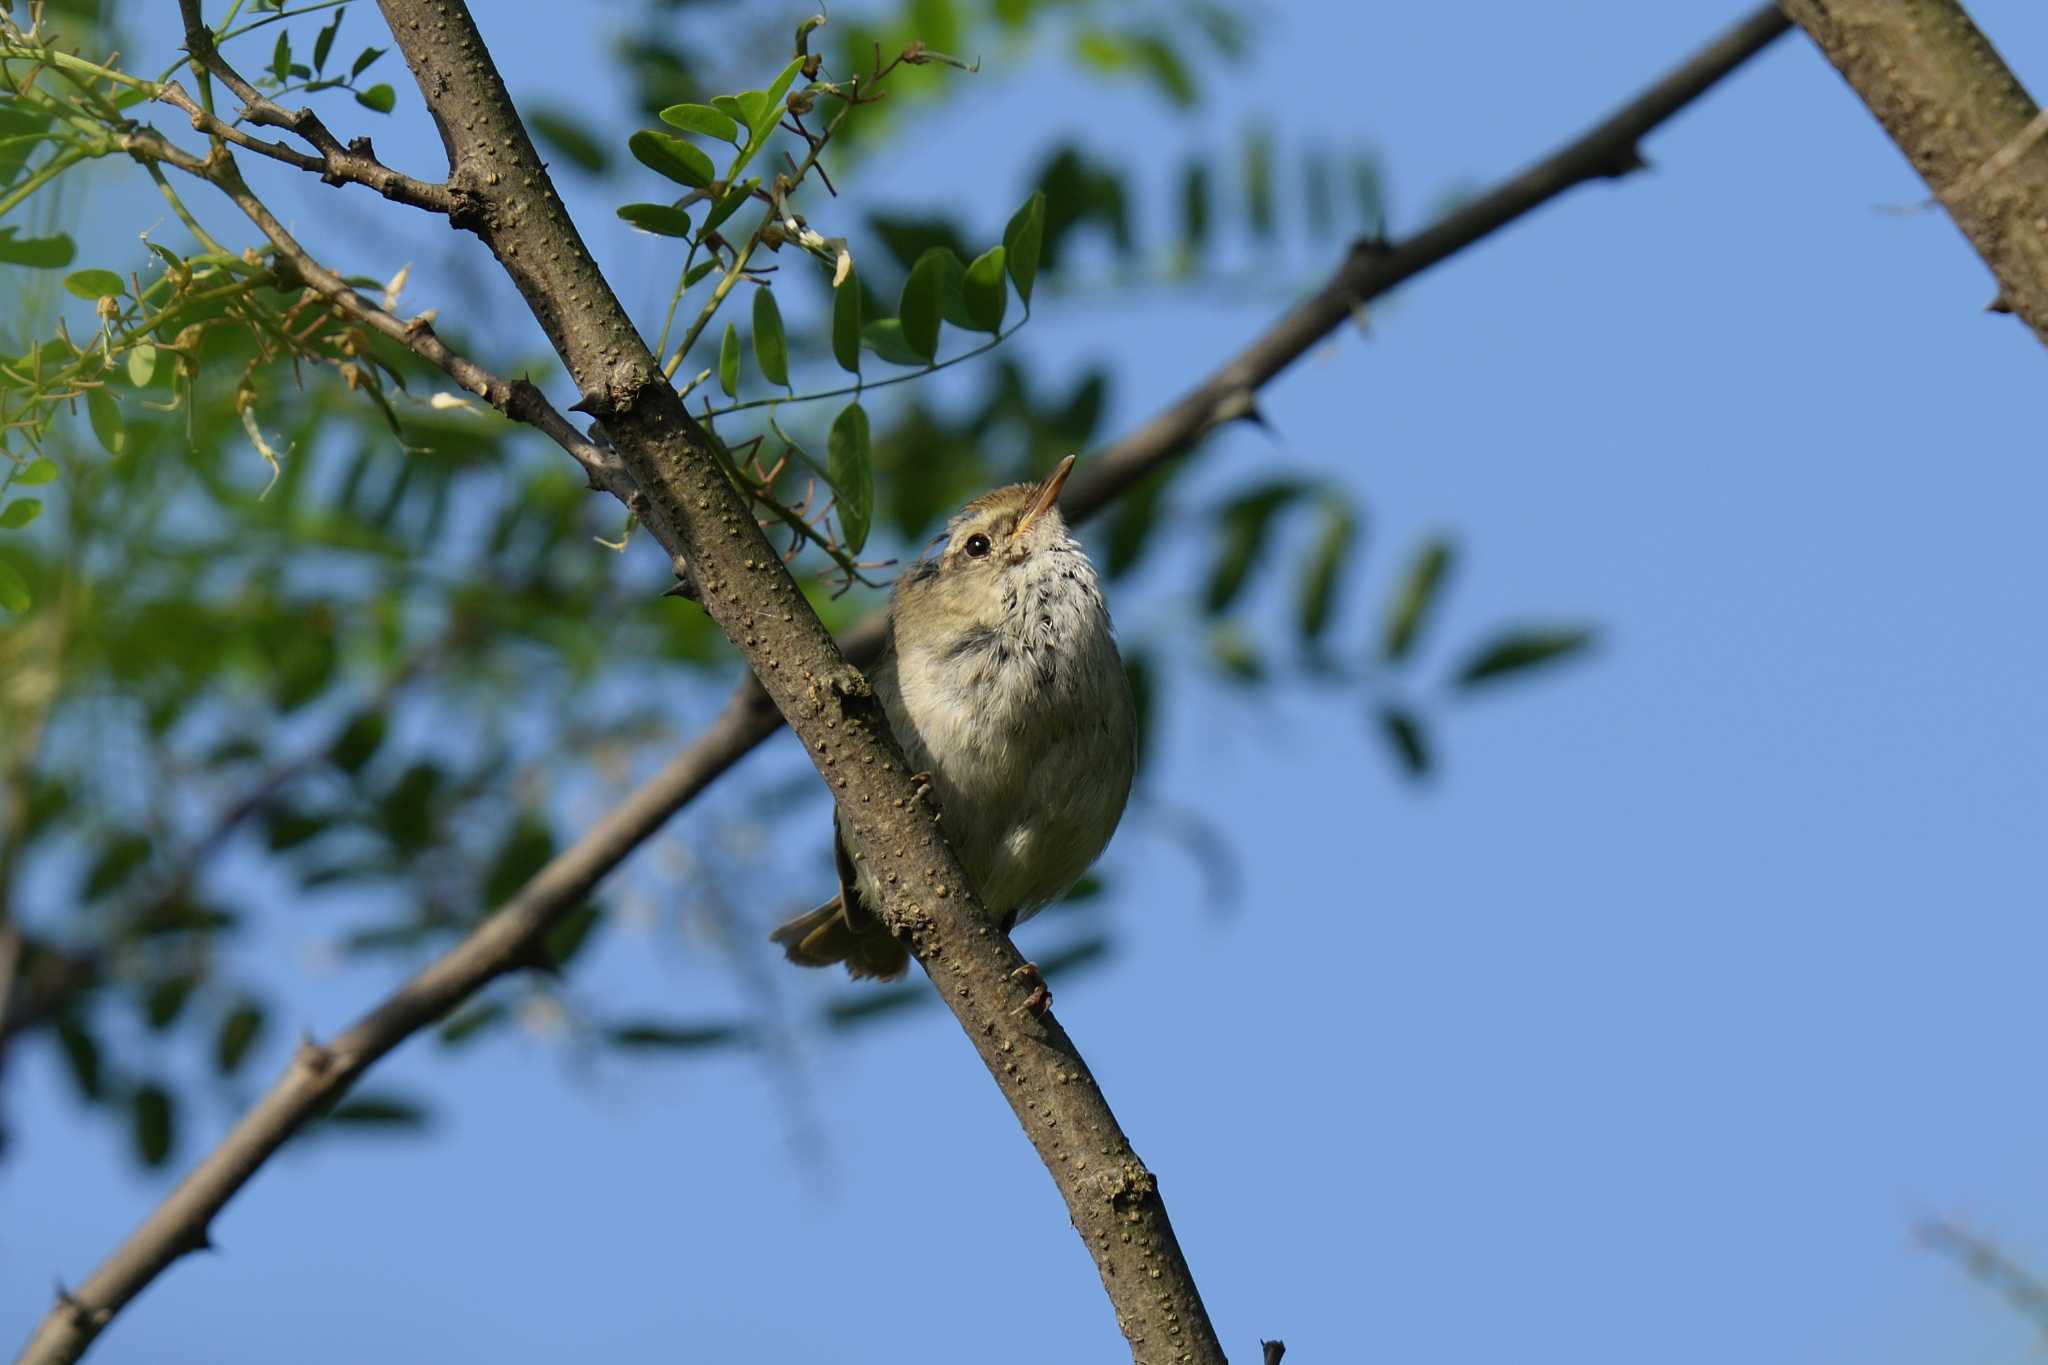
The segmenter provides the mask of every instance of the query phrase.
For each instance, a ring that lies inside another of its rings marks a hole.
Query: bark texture
[[[1892,138],[1996,278],[1999,292],[1993,308],[2018,315],[2044,345],[2048,345],[2048,139],[2035,102],[1959,4],[1951,0],[1782,0],[1781,9],[1807,33]]]

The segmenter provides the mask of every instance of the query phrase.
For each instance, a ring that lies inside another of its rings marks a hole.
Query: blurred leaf
[[[1453,562],[1454,552],[1449,541],[1439,536],[1427,542],[1418,552],[1398,587],[1388,610],[1382,658],[1391,663],[1407,656],[1438,597],[1447,573]]]
[[[74,272],[64,279],[64,288],[75,296],[90,301],[105,297],[121,297],[127,289],[121,277],[111,270],[92,268]]]
[[[128,353],[126,365],[130,381],[137,388],[148,387],[155,375],[159,354],[157,347],[143,342],[131,348]]]
[[[483,880],[482,894],[485,907],[500,907],[529,882],[553,856],[556,846],[554,834],[545,821],[532,811],[525,811],[515,820],[496,852]]]
[[[668,106],[660,111],[659,117],[662,121],[682,130],[737,144],[740,130],[738,124],[724,112],[701,104],[684,103]]]
[[[4,509],[0,509],[0,529],[18,529],[26,526],[36,519],[42,508],[40,500],[32,498],[21,498],[10,503]]]
[[[859,375],[862,326],[860,284],[855,274],[849,271],[848,276],[833,290],[832,347],[835,360],[841,369],[855,375]]]
[[[740,345],[735,325],[729,320],[724,332],[719,354],[717,369],[718,381],[723,392],[729,397],[737,397],[741,359]]]
[[[890,255],[907,272],[921,257],[934,248],[943,248],[962,260],[973,253],[957,226],[949,220],[933,216],[913,216],[878,212],[867,215],[868,228]]]
[[[355,95],[357,103],[376,112],[388,114],[392,112],[396,103],[396,92],[390,84],[378,83]]]
[[[767,382],[788,388],[788,350],[780,311],[772,290],[764,287],[756,290],[753,305],[753,345],[758,366]]]
[[[865,324],[861,332],[862,344],[889,363],[911,367],[920,367],[928,364],[928,358],[915,352],[906,340],[901,321],[896,318],[880,318]]]
[[[1190,253],[1197,253],[1205,244],[1210,234],[1209,187],[1210,165],[1205,157],[1197,156],[1189,160],[1183,171],[1181,185],[1182,243]]]
[[[44,485],[54,481],[58,475],[58,468],[54,462],[46,457],[38,457],[29,463],[16,477],[16,483],[26,486]]]
[[[250,1000],[245,1000],[223,1018],[215,1038],[214,1063],[217,1072],[224,1075],[235,1073],[246,1059],[264,1027],[265,1013],[260,1005]]]
[[[828,1027],[841,1029],[860,1024],[925,1003],[931,993],[923,980],[899,984],[868,988],[846,995],[827,1004],[823,1010],[824,1020]]]
[[[174,1102],[170,1093],[157,1083],[147,1082],[137,1087],[131,1100],[132,1136],[137,1155],[144,1165],[152,1167],[163,1165],[168,1159],[174,1146]]]
[[[148,1027],[153,1031],[161,1031],[174,1023],[185,1007],[199,981],[197,975],[183,973],[162,979],[149,990],[145,1003],[145,1017]]]
[[[947,260],[957,260],[944,248],[935,247],[922,254],[909,273],[901,293],[899,311],[903,341],[913,355],[928,363],[935,357],[940,329],[942,277]]]
[[[659,235],[687,239],[691,232],[691,221],[687,213],[670,205],[650,203],[631,203],[617,209],[618,216],[640,230]]]
[[[89,1101],[99,1101],[104,1093],[100,1047],[79,1019],[66,1014],[56,1021],[57,1038],[71,1076],[82,1097]]]
[[[421,1129],[425,1127],[428,1115],[424,1107],[413,1101],[394,1095],[382,1093],[363,1093],[340,1104],[324,1116],[325,1123],[363,1127]]]
[[[608,167],[609,157],[600,136],[578,116],[558,106],[548,105],[537,108],[527,107],[520,110],[529,128],[546,147],[583,172],[594,175],[602,174]]]
[[[1020,299],[1028,313],[1039,261],[1045,213],[1045,195],[1043,191],[1033,193],[1011,218],[1005,228],[1003,243],[1006,252],[1005,265]]]
[[[510,1015],[507,1007],[502,1001],[483,1001],[467,1007],[444,1023],[439,1031],[439,1040],[444,1046],[455,1047],[467,1042],[484,1031],[505,1021]]]
[[[387,730],[386,716],[380,708],[368,707],[356,714],[335,739],[329,750],[330,761],[341,771],[354,774],[363,768],[383,743]]]
[[[1219,515],[1220,546],[1204,591],[1204,612],[1213,616],[1224,610],[1237,598],[1252,571],[1264,558],[1274,515],[1308,491],[1308,486],[1297,480],[1280,479],[1264,482],[1226,502]]]
[[[681,1025],[655,1020],[637,1020],[606,1029],[604,1034],[607,1044],[623,1050],[646,1051],[699,1051],[719,1048],[747,1042],[747,1031],[740,1026],[731,1024]]]
[[[0,263],[47,269],[64,268],[75,258],[75,243],[69,235],[60,233],[47,238],[18,238],[14,227],[0,227]]]
[[[1360,153],[1353,158],[1351,167],[1354,192],[1367,234],[1384,238],[1388,221],[1388,212],[1383,173],[1376,157],[1368,153]]]
[[[844,548],[849,555],[858,555],[866,542],[872,524],[873,506],[873,472],[869,422],[866,412],[857,401],[847,405],[835,419],[829,433],[827,452],[827,476],[833,487]]]
[[[543,945],[547,960],[558,969],[567,965],[587,944],[600,916],[599,908],[595,904],[587,903],[562,916],[547,931]]]
[[[357,78],[389,49],[371,46],[362,50],[353,62],[350,73],[350,80]]]
[[[1145,757],[1151,753],[1156,697],[1153,663],[1149,654],[1138,650],[1128,650],[1123,659],[1124,671],[1134,710],[1134,748],[1139,760],[1139,769],[1143,770]]]
[[[1322,526],[1303,568],[1299,596],[1299,626],[1304,641],[1312,645],[1320,642],[1327,631],[1344,568],[1355,546],[1357,525],[1353,510],[1338,494],[1326,494],[1322,503]]]
[[[89,421],[96,438],[107,453],[118,457],[124,452],[127,438],[126,426],[117,403],[104,387],[96,387],[86,391],[86,398]]]
[[[1155,469],[1144,476],[1112,505],[1104,563],[1105,571],[1113,578],[1128,572],[1138,561],[1148,540],[1159,524],[1160,508],[1168,481],[1177,465],[1167,465]]]
[[[694,189],[707,188],[715,175],[710,161],[701,150],[677,137],[649,130],[639,130],[629,137],[629,151],[644,165],[671,180]]]
[[[1412,777],[1420,778],[1428,774],[1432,761],[1419,720],[1404,708],[1390,703],[1380,707],[1379,718],[1381,729],[1405,771]]]
[[[336,11],[329,23],[322,27],[317,33],[313,56],[313,68],[316,73],[322,72],[346,10]]]
[[[1266,669],[1256,649],[1236,621],[1217,621],[1210,629],[1207,641],[1211,661],[1226,677],[1243,684],[1257,683],[1265,677]]]
[[[122,884],[145,862],[151,849],[150,841],[138,834],[119,830],[109,837],[89,866],[80,895],[88,901],[98,899]]]
[[[992,333],[1000,332],[1007,304],[1008,290],[1004,270],[1005,248],[997,246],[977,257],[966,269],[962,287],[964,308],[972,326],[981,331]]]
[[[1249,223],[1256,234],[1263,238],[1272,236],[1276,225],[1272,168],[1273,152],[1271,131],[1262,127],[1246,129],[1243,148],[1243,173]]]
[[[1457,683],[1465,687],[1562,660],[1587,649],[1592,642],[1593,631],[1581,628],[1553,630],[1511,630],[1502,634],[1476,652],[1457,673]]]

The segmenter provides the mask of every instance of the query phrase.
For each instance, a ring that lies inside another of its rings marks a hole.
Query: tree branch
[[[406,176],[378,160],[367,136],[342,144],[310,107],[285,110],[244,79],[218,50],[214,34],[204,21],[200,0],[179,0],[187,51],[202,70],[221,80],[245,105],[237,121],[285,129],[310,143],[320,155],[312,158],[281,144],[255,138],[197,104],[175,80],[156,89],[155,98],[187,112],[194,129],[317,175],[330,185],[357,183],[373,189],[388,199],[445,215],[455,204],[447,187]]]
[[[486,922],[330,1044],[326,1052],[349,1060],[350,1071],[308,1076],[300,1059],[79,1289],[48,1314],[20,1358],[24,1365],[75,1360],[114,1314],[184,1251],[203,1245],[211,1218],[309,1116],[385,1052],[529,957],[552,924],[582,902],[592,887],[712,781],[780,727],[783,717],[750,674],[712,727],[547,866]],[[1333,277],[1254,342],[1158,416],[1096,456],[1067,487],[1062,510],[1073,520],[1092,516],[1140,477],[1190,447],[1222,418],[1247,412],[1249,394],[1352,315],[1357,307],[1585,180],[1634,165],[1634,143],[1784,31],[1785,21],[1766,5],[1585,134],[1404,243],[1358,245]],[[847,658],[870,659],[883,637],[880,619],[864,622],[842,641]]]
[[[1946,0],[1783,0],[1782,9],[1803,28],[1896,143],[1995,277],[1999,291],[1992,310],[2017,313],[2043,345],[2048,345],[2048,146],[2035,102],[1959,4]]]

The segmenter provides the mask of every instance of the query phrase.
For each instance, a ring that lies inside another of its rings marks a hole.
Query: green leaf
[[[1390,703],[1382,706],[1378,714],[1380,728],[1406,772],[1413,778],[1426,776],[1431,766],[1431,759],[1424,732],[1418,719],[1404,708]]]
[[[543,107],[524,112],[529,129],[550,149],[584,172],[595,175],[605,172],[610,160],[602,138],[574,114],[555,107]]]
[[[89,421],[96,438],[107,453],[118,457],[124,452],[127,438],[126,426],[117,402],[103,386],[87,390],[86,396]]]
[[[1436,599],[1453,560],[1453,550],[1448,541],[1438,538],[1426,543],[1417,554],[1397,589],[1387,614],[1383,658],[1391,663],[1408,655]]]
[[[746,1031],[739,1026],[730,1024],[676,1025],[653,1020],[644,1020],[615,1026],[606,1030],[607,1041],[613,1046],[624,1050],[647,1051],[694,1051],[722,1047],[747,1041]]]
[[[940,328],[942,283],[945,261],[952,258],[946,248],[932,248],[921,255],[909,273],[901,292],[899,310],[903,340],[908,349],[927,364],[935,358]]]
[[[1241,684],[1255,684],[1265,677],[1265,666],[1255,647],[1236,621],[1224,620],[1216,623],[1209,632],[1207,643],[1211,660],[1226,677]]]
[[[850,269],[847,276],[834,290],[832,321],[832,350],[837,364],[848,373],[859,375],[862,326],[861,288],[855,273]]]
[[[120,297],[125,291],[125,284],[118,274],[110,270],[95,268],[90,268],[74,272],[65,278],[64,287],[75,296],[89,301],[105,297]]]
[[[101,1055],[98,1043],[77,1019],[67,1015],[58,1019],[56,1028],[59,1044],[74,1082],[85,1099],[96,1102],[103,1094]]]
[[[214,1060],[216,1070],[222,1074],[230,1074],[239,1068],[263,1030],[266,1015],[260,1005],[246,999],[223,1019],[215,1039]]]
[[[694,266],[685,274],[684,285],[685,290],[693,287],[711,273],[720,268],[720,262],[715,259],[705,259]]]
[[[741,358],[740,345],[735,325],[728,321],[723,337],[719,355],[717,370],[720,387],[728,397],[737,397]]]
[[[426,1109],[415,1102],[388,1094],[364,1093],[339,1105],[324,1117],[327,1123],[366,1127],[419,1129],[425,1126],[427,1119]]]
[[[16,482],[21,485],[32,486],[48,484],[56,479],[59,471],[56,463],[47,457],[38,457],[27,465],[16,477]]]
[[[318,32],[313,53],[313,68],[316,73],[322,71],[346,11],[346,9],[337,11],[330,22]]]
[[[750,120],[745,109],[735,96],[720,95],[712,97],[709,102],[715,111],[723,113],[730,118],[741,128],[750,128]]]
[[[586,945],[600,917],[598,908],[593,904],[585,904],[570,911],[552,925],[545,936],[544,945],[547,959],[558,968],[566,966]]]
[[[687,213],[670,205],[651,203],[634,203],[620,206],[616,211],[618,216],[639,230],[659,235],[686,239],[691,233],[691,222]]]
[[[148,993],[145,1003],[145,1017],[148,1027],[154,1031],[161,1031],[169,1027],[182,1012],[198,982],[197,975],[186,973],[164,978],[155,984]]]
[[[0,529],[12,530],[27,526],[40,514],[42,507],[40,500],[32,498],[20,498],[0,510]]]
[[[827,478],[833,486],[844,549],[856,556],[864,546],[871,527],[873,508],[873,486],[869,418],[857,400],[841,411],[835,419],[829,433],[827,451]]]
[[[1209,166],[1206,160],[1198,157],[1189,162],[1183,172],[1181,190],[1182,228],[1182,244],[1191,253],[1198,252],[1208,239],[1210,227],[1209,198]]]
[[[507,1017],[508,1009],[502,1001],[486,1001],[470,1006],[448,1020],[439,1030],[438,1039],[444,1046],[454,1047],[466,1042]]]
[[[151,1082],[138,1086],[132,1098],[132,1135],[137,1155],[145,1165],[153,1167],[164,1164],[170,1156],[174,1143],[174,1104],[171,1096],[161,1085]]]
[[[1263,128],[1251,128],[1245,133],[1243,171],[1249,223],[1259,237],[1270,237],[1275,229],[1274,197],[1272,167],[1273,157],[1271,132]]]
[[[1046,200],[1042,190],[1032,194],[1008,222],[1002,241],[1006,251],[1006,268],[1028,313],[1041,250]]]
[[[337,769],[352,774],[359,772],[381,747],[387,732],[387,720],[383,711],[373,706],[357,713],[331,744],[328,757]]]
[[[745,180],[732,183],[717,200],[705,220],[700,235],[700,239],[719,227],[750,198],[759,183],[758,178],[749,177]]]
[[[1004,265],[1006,249],[998,245],[975,259],[967,268],[963,282],[963,301],[968,316],[977,329],[991,333],[999,333],[1006,308],[1008,293]]]
[[[26,613],[32,605],[32,596],[27,582],[13,565],[4,559],[0,559],[0,607],[17,614]]]
[[[274,79],[281,84],[289,80],[291,63],[291,51],[288,30],[280,28],[273,52],[269,70]]]
[[[708,157],[692,144],[674,136],[649,130],[639,130],[629,138],[629,151],[644,165],[671,180],[691,188],[706,188],[714,178],[714,169]]]
[[[76,253],[75,243],[69,235],[60,233],[48,238],[16,238],[16,228],[0,228],[0,263],[18,265],[34,268],[62,268],[70,264]]]
[[[739,126],[733,118],[718,109],[699,104],[687,103],[672,105],[659,111],[661,121],[685,131],[719,139],[737,144],[739,137]]]
[[[779,307],[771,289],[764,287],[756,289],[753,307],[753,346],[758,366],[763,376],[772,384],[788,387],[788,349]]]
[[[391,85],[384,83],[377,83],[365,90],[356,93],[355,98],[357,103],[376,112],[387,114],[392,113],[396,103],[396,92]]]
[[[353,80],[358,77],[382,55],[389,50],[372,46],[362,50],[352,65],[349,78]]]
[[[903,366],[926,366],[928,361],[911,349],[904,336],[902,322],[896,318],[883,318],[866,323],[861,330],[862,344],[890,363]]]
[[[147,387],[154,377],[159,356],[158,348],[152,344],[142,342],[132,347],[127,354],[126,366],[130,381],[137,388]]]
[[[496,852],[484,877],[481,889],[484,902],[491,906],[501,905],[518,893],[551,859],[555,851],[556,843],[552,830],[544,820],[532,812],[523,812],[512,824]]]
[[[1582,628],[1551,630],[1510,629],[1476,652],[1456,675],[1458,684],[1466,687],[1538,666],[1550,664],[1586,650],[1593,643],[1593,631]]]
[[[750,121],[753,142],[757,143],[779,121],[784,105],[784,97],[803,65],[803,59],[797,58],[788,63],[765,93],[757,113]]]
[[[1221,543],[1205,589],[1204,608],[1211,616],[1221,612],[1237,598],[1253,570],[1262,562],[1274,515],[1308,491],[1307,486],[1296,480],[1274,480],[1260,484],[1228,501],[1218,516]]]
[[[1318,643],[1327,632],[1344,566],[1356,542],[1357,523],[1352,508],[1334,493],[1324,499],[1322,527],[1304,565],[1300,584],[1298,621],[1303,640],[1312,645]]]

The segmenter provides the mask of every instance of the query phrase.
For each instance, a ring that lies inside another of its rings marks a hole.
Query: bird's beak
[[[1056,504],[1062,489],[1075,464],[1076,457],[1070,454],[1062,459],[1039,486],[1030,505],[1017,522],[1012,539],[1021,538],[1029,527]]]

